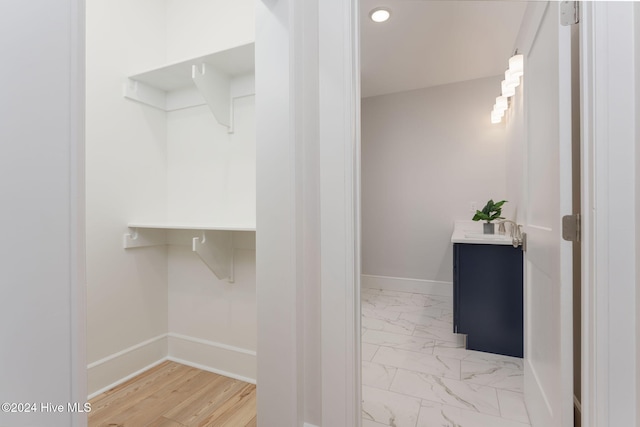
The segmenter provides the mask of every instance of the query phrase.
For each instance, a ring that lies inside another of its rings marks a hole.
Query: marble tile
[[[381,289],[381,294],[386,296],[403,297],[410,298],[414,295],[415,295],[413,292],[397,291],[385,289]]]
[[[446,310],[448,311],[443,310],[443,314],[440,316],[440,320],[445,321],[452,325],[453,325],[454,316],[453,314],[453,310],[450,311]]]
[[[387,305],[387,307],[398,306],[406,307],[410,306],[425,307],[426,299],[420,295],[407,294],[402,296],[396,296],[384,295],[376,296],[376,300],[381,302]]]
[[[437,340],[450,342],[460,344],[465,344],[465,336],[461,334],[455,334],[452,327],[445,329],[440,328],[417,325],[414,329],[413,335],[415,336]]]
[[[408,296],[412,294],[411,292],[399,291],[387,289],[361,287],[361,295],[374,295],[397,296]]]
[[[367,386],[362,386],[362,412],[363,420],[376,422],[387,426],[402,427],[415,427],[418,415],[421,405],[420,399],[415,398]]]
[[[478,363],[485,363],[503,367],[508,368],[524,370],[523,359],[519,358],[484,352],[469,350],[468,355],[465,359],[466,361]]]
[[[497,393],[502,417],[527,424],[530,422],[524,399],[523,393],[519,393],[506,390],[498,389]]]
[[[447,378],[442,378],[427,374],[399,369],[391,385],[390,390],[431,401],[491,415],[499,416],[500,412],[498,400],[495,388],[482,386]]]
[[[446,296],[441,296],[427,295],[426,298],[427,302],[426,305],[439,308],[449,310],[453,313],[453,298]]]
[[[434,327],[436,328],[453,330],[453,323],[442,319],[442,315],[441,310],[435,314],[430,313],[425,310],[421,311],[407,312],[401,314],[399,318],[403,320],[406,320],[420,326]]]
[[[371,361],[371,360],[376,352],[378,350],[379,346],[363,342],[361,345],[361,351],[362,361]]]
[[[379,289],[362,289],[362,337],[363,427],[530,427],[528,416],[522,395],[523,383],[522,359],[464,349],[465,335],[453,334],[453,308],[452,297],[427,295]]]
[[[450,406],[423,400],[418,420],[416,427],[527,427],[530,425],[491,415],[479,413]]]
[[[460,343],[439,340],[434,343],[433,354],[436,355],[443,356],[457,359],[462,360],[469,356],[469,351],[465,348],[464,344]]]
[[[361,310],[368,309],[384,309],[386,308],[386,304],[374,298],[370,299],[366,299],[362,298],[361,301]]]
[[[362,423],[362,427],[387,427],[390,425],[386,424],[383,424],[375,422],[370,420],[364,419],[364,415],[363,418]]]
[[[391,311],[390,310],[372,307],[362,307],[361,310],[362,316],[366,318],[370,318],[384,320],[398,320],[400,313]]]
[[[374,330],[367,330],[362,336],[362,342],[379,346],[385,346],[394,348],[421,352],[431,354],[435,340],[406,335]]]
[[[396,374],[397,368],[393,367],[370,362],[362,362],[362,384],[368,386],[388,390],[392,381]]]
[[[420,306],[418,305],[387,305],[386,308],[388,311],[400,313],[423,313],[434,317],[439,318],[445,315],[445,310],[439,307],[435,307],[427,305]]]
[[[517,392],[523,392],[523,371],[519,369],[504,368],[493,364],[469,362],[463,359],[461,362],[461,379],[476,384],[485,385]]]
[[[377,330],[408,335],[412,335],[415,328],[414,324],[405,320],[387,320],[370,318],[366,317],[362,317],[362,328],[368,330]]]
[[[397,349],[381,346],[372,360],[372,362],[419,372],[436,375],[447,378],[460,379],[460,360],[448,358],[423,353]]]

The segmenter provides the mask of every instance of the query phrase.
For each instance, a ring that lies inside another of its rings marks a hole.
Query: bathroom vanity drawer
[[[465,244],[455,243],[453,259],[454,293],[454,332],[467,334],[467,349],[519,357],[523,357],[523,254],[520,248],[502,245],[480,244]]]

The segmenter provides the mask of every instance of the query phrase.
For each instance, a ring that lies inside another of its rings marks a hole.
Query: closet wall
[[[129,232],[127,224],[136,221],[167,221],[214,224],[225,221],[255,227],[255,144],[252,96],[238,99],[235,108],[236,132],[232,134],[216,122],[207,105],[168,112],[123,98],[123,85],[128,75],[253,42],[254,38],[253,1],[155,0],[96,0],[87,3],[87,252],[89,393],[95,393],[167,357],[246,379],[255,378],[255,245],[253,232],[235,233],[235,283],[218,280],[187,245],[195,231],[171,232],[169,240],[180,244],[123,249],[123,235]]]

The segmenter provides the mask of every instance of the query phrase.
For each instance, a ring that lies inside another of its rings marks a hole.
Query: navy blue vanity
[[[523,357],[523,253],[520,247],[514,248],[509,242],[508,237],[486,237],[471,233],[455,233],[451,240],[454,244],[453,254],[454,332],[467,335],[467,349],[518,357]]]

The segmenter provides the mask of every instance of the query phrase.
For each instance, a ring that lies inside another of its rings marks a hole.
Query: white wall
[[[254,42],[255,38],[255,1],[251,0],[165,0],[166,4],[167,24],[167,42],[166,47],[167,59],[169,63],[177,62],[188,59],[227,49],[232,47]]]
[[[122,97],[122,85],[127,74],[155,66],[165,61],[165,10],[163,2],[152,0],[97,0],[88,2],[86,16],[87,38],[87,103],[86,107],[87,163],[87,324],[89,375],[89,393],[94,392],[154,362],[166,354],[166,340],[154,341],[140,349],[112,358],[114,354],[166,333],[168,327],[167,304],[167,264],[166,248],[159,247],[124,250],[121,243],[127,222],[140,218],[166,216],[167,189],[165,113]]]
[[[84,2],[71,0],[55,2],[34,0],[29,2],[18,1],[0,1],[0,50],[4,65],[0,70],[3,87],[0,99],[0,219],[4,225],[0,255],[0,282],[3,293],[0,304],[0,393],[2,402],[36,403],[36,413],[0,413],[0,425],[23,426],[45,425],[55,427],[87,425],[85,414],[73,416],[67,412],[54,414],[41,411],[40,402],[63,404],[86,401],[83,317],[84,300],[83,159],[84,38],[82,22]]]
[[[249,226],[255,224],[255,157],[253,97],[238,99],[235,104],[236,132],[231,134],[217,123],[206,105],[168,113],[122,98],[122,86],[127,75],[251,42],[254,38],[253,1],[148,0],[124,1],[92,1],[87,12],[88,42],[87,169],[88,273],[90,392],[96,392],[168,356],[251,380],[255,378],[256,313],[253,238],[241,235],[237,238],[236,265],[236,284],[221,283],[186,246],[164,246],[130,249],[122,249],[122,237],[131,221],[229,222]],[[188,236],[178,243],[191,243]]]
[[[207,105],[167,113],[167,158],[168,218],[176,221],[231,224],[256,227],[255,96],[248,96],[234,101],[234,133],[229,134],[226,127],[219,125]],[[172,246],[169,251],[169,356],[184,362],[197,364],[224,374],[251,381],[256,379],[257,315],[255,281],[255,233],[235,233],[235,283],[220,281],[187,246]],[[255,8],[253,0],[167,0],[167,61],[173,62],[200,56],[253,42],[255,38]]]
[[[494,77],[453,84],[362,99],[362,274],[451,282],[452,278],[452,247],[450,240],[454,220],[471,219],[470,202],[475,201],[480,210],[491,197],[496,201],[506,198],[506,144],[504,123],[495,125],[490,124],[489,114],[500,87],[500,77]],[[510,212],[506,203],[504,213]]]
[[[516,90],[516,95],[510,98],[509,108],[506,112],[504,120],[506,132],[506,199],[509,200],[508,207],[505,211],[509,217],[518,223],[522,223],[524,219],[524,176],[523,172],[524,162],[524,152],[525,148],[524,141],[524,99],[523,94],[526,83],[526,79],[522,78],[521,83]]]
[[[635,152],[636,156],[635,171],[636,191],[635,195],[636,223],[635,247],[636,253],[636,287],[640,276],[640,185],[637,185],[638,179],[640,172],[640,150],[636,148]],[[640,69],[640,3],[634,4],[634,25],[635,33],[634,38],[635,54],[635,68],[636,72]],[[635,85],[636,92],[635,95],[636,123],[635,134],[636,141],[640,140],[640,79],[636,73]],[[636,289],[636,355],[640,356],[640,293]],[[640,358],[636,356],[636,420],[640,420]]]

